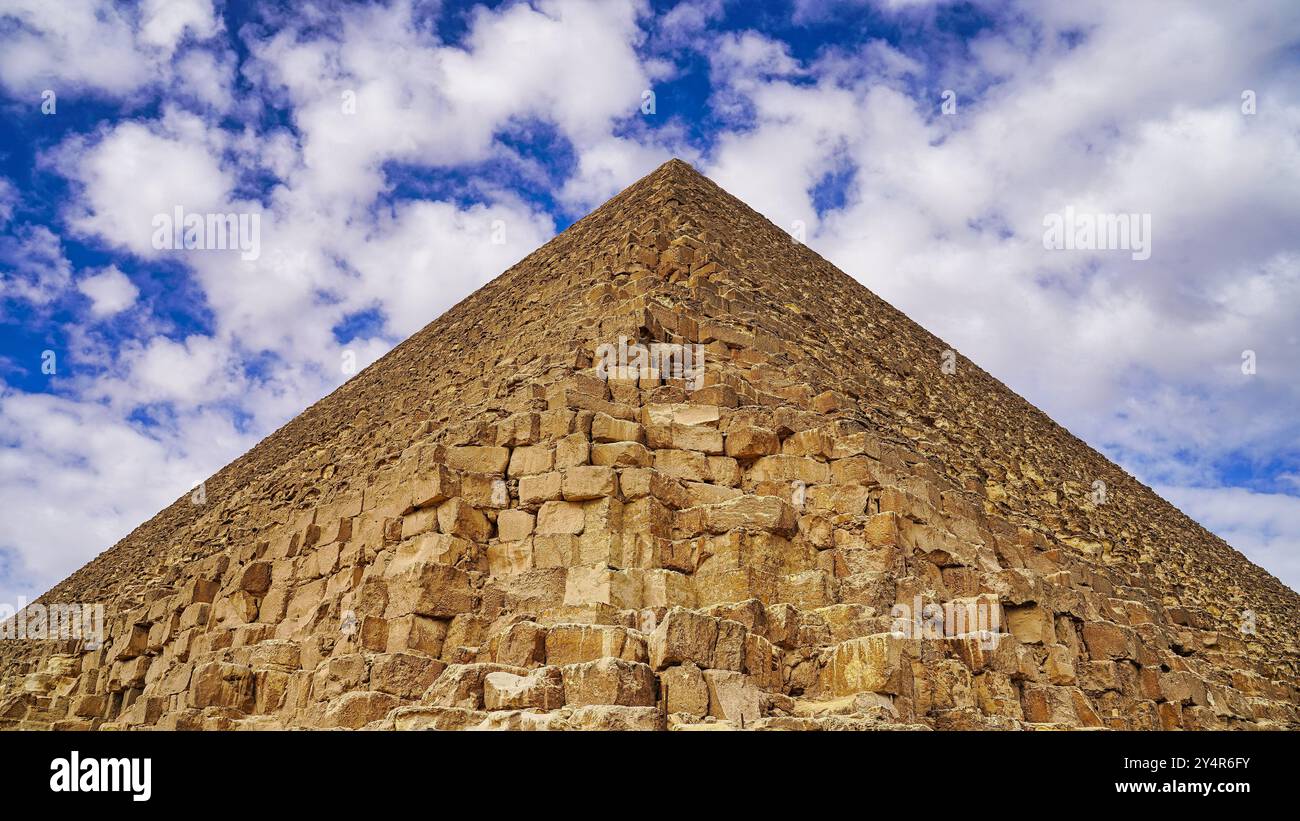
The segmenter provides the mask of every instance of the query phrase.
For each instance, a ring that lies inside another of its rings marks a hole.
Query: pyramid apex
[[[689,176],[703,176],[692,165],[677,157],[674,157],[657,168],[652,174],[652,176],[670,176],[674,177]]]

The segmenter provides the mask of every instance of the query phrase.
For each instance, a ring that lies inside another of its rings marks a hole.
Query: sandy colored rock
[[[565,703],[572,706],[591,705],[654,706],[656,699],[657,681],[649,666],[620,659],[604,658],[595,661],[562,666]]]

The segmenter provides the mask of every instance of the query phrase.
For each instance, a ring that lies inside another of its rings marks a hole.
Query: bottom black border
[[[698,810],[713,804],[730,811],[750,801],[758,812],[783,793],[817,802],[863,802],[863,812],[891,797],[918,796],[929,802],[952,798],[969,810],[997,808],[999,798],[1124,804],[1191,800],[1222,806],[1258,799],[1285,800],[1293,787],[1294,733],[1133,733],[1099,732],[981,733],[906,732],[842,733],[459,733],[302,731],[280,732],[5,733],[0,751],[0,780],[8,797],[43,807],[107,805],[201,809],[204,804],[297,810],[315,805],[335,809],[354,803],[382,811],[392,799],[438,804],[449,811],[457,797],[493,805],[544,804],[634,809],[675,797]],[[83,768],[87,759],[150,759],[150,800],[134,801],[131,793],[52,791],[53,761],[70,761],[74,750]],[[1186,784],[1214,784],[1209,795]]]

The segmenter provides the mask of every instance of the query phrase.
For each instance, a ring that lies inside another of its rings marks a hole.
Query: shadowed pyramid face
[[[0,721],[8,726],[661,728],[717,720],[739,727],[866,727],[890,724],[947,728],[1296,726],[1297,596],[941,342],[682,162],[670,161],[471,296],[206,482],[50,592],[42,603],[103,605],[103,646],[85,639],[5,641],[0,648]]]

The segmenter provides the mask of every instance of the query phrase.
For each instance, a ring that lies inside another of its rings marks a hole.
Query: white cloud
[[[210,0],[146,0],[142,15],[138,9],[108,0],[73,0],[53,3],[46,0],[7,0],[0,9],[0,49],[0,84],[15,96],[26,98],[37,106],[41,90],[53,89],[60,97],[83,90],[113,96],[125,96],[159,79],[169,71],[169,59],[186,33],[197,39],[208,39],[222,29]]]
[[[77,284],[77,288],[92,301],[91,312],[95,317],[106,317],[120,312],[133,305],[139,295],[139,291],[129,278],[114,266],[110,266],[98,273],[80,280]]]
[[[673,157],[688,153],[680,149],[675,151],[655,145],[646,145],[636,140],[611,135],[590,145],[580,154],[575,172],[565,183],[559,194],[562,201],[582,213],[598,205],[616,194],[632,181],[639,178]]]
[[[783,77],[805,73],[799,63],[790,56],[789,48],[785,43],[772,40],[754,31],[746,31],[720,35],[709,55],[712,72],[727,75],[733,82],[742,77],[751,82],[763,77]]]
[[[64,255],[60,238],[43,225],[21,224],[5,234],[0,234],[0,301],[21,301],[32,307],[46,308],[71,285],[71,264]]]
[[[586,145],[605,138],[614,119],[634,114],[649,83],[633,48],[641,34],[636,22],[640,3],[581,0],[545,0],[534,5],[514,4],[499,10],[478,9],[462,46],[445,46],[415,24],[409,2],[346,10],[338,20],[339,36],[311,36],[288,30],[252,47],[258,62],[249,70],[287,93],[302,137],[302,165],[293,183],[312,186],[320,195],[368,200],[383,188],[382,164],[393,160],[441,167],[483,161],[495,155],[497,133],[514,121],[535,119],[551,123],[581,152]],[[355,114],[345,111],[345,93],[355,102]]]
[[[19,197],[17,190],[10,180],[0,176],[0,226],[6,223],[12,218],[14,209],[18,203]]]
[[[153,247],[154,219],[157,215],[171,215],[178,206],[188,213],[224,212],[237,209],[226,207],[235,180],[222,169],[220,159],[191,129],[202,124],[194,117],[178,117],[170,134],[163,125],[125,121],[92,138],[73,138],[58,148],[48,160],[61,173],[79,183],[83,191],[67,215],[68,222],[82,234],[94,234],[112,246],[122,247],[144,258],[163,253]]]
[[[170,55],[187,32],[199,40],[211,38],[221,27],[220,21],[216,18],[211,0],[145,0],[139,35],[140,42],[160,49]]]
[[[9,508],[23,514],[10,516],[0,540],[0,563],[8,565],[0,575],[0,601],[13,602],[21,595],[30,599],[109,546],[227,462],[231,455],[252,446],[254,438],[238,433],[222,414],[206,412],[186,415],[176,426],[145,429],[129,423],[108,407],[46,394],[27,394],[0,388],[0,494]]]
[[[464,210],[442,202],[415,202],[405,204],[378,222],[369,236],[356,238],[356,246],[349,251],[349,263],[361,276],[348,291],[347,307],[355,310],[373,302],[383,307],[390,333],[404,339],[466,295],[481,286],[549,238],[554,229],[548,220],[519,205],[473,206]]]

